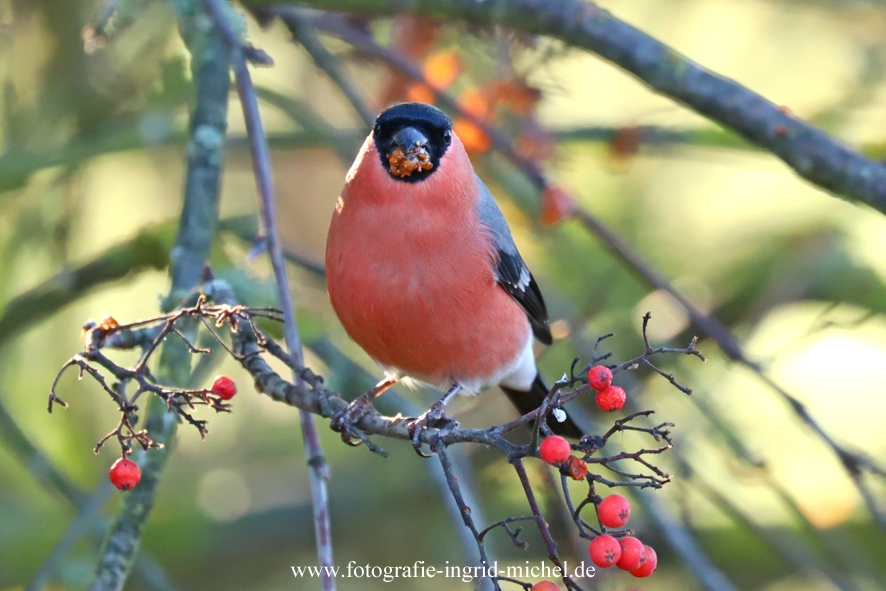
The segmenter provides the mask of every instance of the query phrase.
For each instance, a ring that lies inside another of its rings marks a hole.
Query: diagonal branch
[[[591,2],[583,0],[560,0],[553,2],[537,0],[438,0],[431,2],[416,0],[303,0],[300,2],[320,9],[349,11],[378,15],[389,15],[406,12],[444,19],[462,19],[481,24],[509,26],[524,32],[552,37],[572,46],[590,51],[611,62],[635,76],[655,91],[734,131],[749,141],[769,151],[781,159],[803,178],[825,190],[839,196],[866,204],[886,214],[886,165],[875,161],[833,139],[829,135],[792,115],[789,110],[777,105],[738,83],[708,70],[665,44],[625,22]],[[272,3],[265,0],[249,0],[247,4],[257,6]]]
[[[118,280],[147,269],[162,270],[167,265],[170,241],[166,239],[163,225],[143,230],[133,238],[110,248],[95,258],[77,267],[65,270],[8,302],[0,315],[0,344],[23,330],[33,326],[62,307],[82,297],[91,290],[104,283]]]
[[[102,506],[107,500],[114,489],[110,482],[104,481],[97,488],[84,502],[78,505],[77,513],[56,545],[44,561],[25,591],[41,591],[50,584],[62,569],[62,565],[78,541],[87,534],[97,521],[101,519],[99,513]]]
[[[335,84],[340,88],[367,128],[371,127],[374,122],[376,114],[371,108],[362,90],[349,76],[342,61],[326,47],[320,39],[316,31],[307,21],[296,14],[292,18],[285,21],[295,40],[301,44],[311,57],[317,66],[324,71]]]
[[[439,442],[432,447],[440,462],[445,479],[465,526],[472,534],[476,542],[480,559],[480,565],[484,571],[492,564],[487,553],[483,539],[487,529],[481,533],[476,526],[472,514],[472,510],[465,501],[452,464],[447,453],[445,444]],[[492,582],[495,589],[501,591],[497,580],[493,577]]]
[[[864,472],[880,473],[882,468],[863,456],[849,450],[837,442],[807,410],[801,401],[773,380],[759,363],[746,354],[740,342],[725,325],[716,318],[701,311],[671,285],[670,281],[610,229],[592,215],[578,208],[574,214],[585,227],[600,238],[603,244],[648,284],[671,295],[688,314],[693,324],[711,337],[732,361],[750,370],[796,414],[837,456],[878,525],[886,531],[886,510],[880,507],[875,495],[864,479]]]
[[[557,544],[551,535],[549,525],[542,514],[531,485],[529,481],[528,475],[521,459],[515,459],[512,463],[517,473],[525,494],[541,537],[543,538],[549,559],[560,569],[560,573],[564,582],[568,589],[581,590],[567,572],[557,553]]]

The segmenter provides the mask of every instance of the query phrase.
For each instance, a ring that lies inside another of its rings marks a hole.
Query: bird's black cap
[[[400,122],[415,123],[425,123],[440,129],[451,127],[452,122],[448,116],[441,110],[431,105],[417,102],[406,102],[397,104],[389,107],[380,113],[376,120],[376,129],[380,125],[384,125],[395,124]]]
[[[386,109],[377,117],[373,130],[374,141],[382,164],[393,178],[406,182],[419,182],[424,180],[436,171],[451,141],[452,122],[444,112],[431,105],[414,102],[395,104]],[[399,146],[397,139],[408,138],[412,140],[427,140],[422,145],[427,153],[431,167],[427,169],[420,168],[405,176],[391,172],[389,156],[399,147],[406,153],[410,146]],[[407,133],[399,133],[406,129]]]

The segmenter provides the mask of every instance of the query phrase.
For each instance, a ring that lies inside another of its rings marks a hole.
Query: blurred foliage
[[[0,4],[0,73],[3,152],[0,165],[0,590],[24,588],[61,537],[83,497],[104,480],[115,453],[90,454],[93,443],[114,425],[114,409],[94,386],[67,376],[60,384],[71,409],[47,415],[45,398],[56,369],[76,351],[82,322],[109,312],[122,322],[153,315],[167,286],[165,267],[181,196],[185,142],[193,92],[188,59],[168,3],[122,0],[112,20],[97,24],[101,3],[45,0]],[[551,176],[646,256],[696,304],[723,320],[837,440],[874,458],[886,458],[886,400],[881,391],[886,379],[886,230],[882,216],[825,195],[797,179],[783,165],[643,87],[608,64],[543,40],[443,24],[430,40],[409,40],[425,70],[479,116],[494,117],[510,133],[522,135]],[[704,366],[673,358],[664,364],[695,390],[695,403],[655,376],[639,373],[623,383],[636,406],[657,409],[657,419],[674,421],[680,459],[662,458],[667,470],[682,477],[655,495],[695,533],[706,553],[742,590],[829,588],[823,572],[839,572],[845,589],[882,589],[886,580],[886,532],[877,528],[837,460],[760,381],[727,361],[704,337],[699,346],[711,360]],[[286,589],[316,584],[293,579],[289,566],[314,565],[310,499],[295,410],[247,393],[248,376],[231,360],[217,356],[202,372],[225,372],[243,383],[233,415],[212,417],[207,442],[182,429],[142,545],[153,558],[137,570],[129,589],[155,589],[164,575],[179,589]],[[886,90],[886,2],[872,1],[627,0],[607,3],[615,13],[725,76],[733,77],[846,141],[875,151],[886,143],[880,97]],[[653,291],[573,220],[553,230],[539,227],[537,192],[519,170],[478,143],[475,161],[511,221],[518,243],[542,286],[561,338],[540,357],[545,375],[555,379],[604,332],[618,360],[640,352],[640,317],[649,309],[655,343],[683,346],[694,332],[669,296]],[[249,38],[275,58],[276,67],[256,71],[272,146],[284,240],[300,261],[322,261],[326,227],[345,172],[364,132],[357,113],[278,22],[263,32],[250,21]],[[321,430],[333,474],[330,489],[337,564],[466,564],[438,487],[409,447],[388,442],[390,461],[341,445],[337,435]],[[239,111],[233,108],[222,198],[223,225],[211,260],[216,275],[230,280],[243,301],[263,306],[273,301],[266,262],[248,257],[257,201]],[[351,398],[379,371],[344,334],[331,311],[317,269],[293,263],[292,281],[311,366]],[[486,449],[466,449],[487,521],[527,512],[510,467]],[[341,42],[320,36],[375,106],[421,91]],[[658,548],[661,567],[643,590],[698,588],[647,514],[637,510],[637,534]],[[63,566],[56,588],[84,588],[105,522],[96,517]],[[452,406],[463,425],[487,425],[513,416],[503,397],[490,393]],[[409,581],[339,580],[343,589],[444,589],[455,583],[440,578]],[[538,535],[526,528],[529,551],[516,551],[502,535],[491,551],[502,562],[544,559]],[[523,115],[490,82],[517,79],[540,93]],[[398,43],[396,25],[382,19],[368,25],[381,43]],[[603,591],[632,587],[626,576],[603,571],[595,580]],[[768,546],[774,539],[807,552],[805,568]],[[621,132],[641,126],[658,131],[632,141]],[[427,404],[421,393],[403,393],[417,407]],[[886,485],[871,481],[881,504],[886,498]],[[559,521],[552,525],[567,548],[568,533]],[[766,463],[754,468],[743,453]],[[586,557],[565,552],[571,564]]]

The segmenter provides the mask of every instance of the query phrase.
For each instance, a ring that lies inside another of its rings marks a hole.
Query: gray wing
[[[534,278],[519,253],[506,220],[489,191],[478,176],[477,181],[479,187],[478,210],[480,222],[490,230],[496,247],[497,261],[493,261],[496,279],[502,287],[526,312],[535,337],[544,344],[551,345],[552,341],[546,308],[541,292]]]

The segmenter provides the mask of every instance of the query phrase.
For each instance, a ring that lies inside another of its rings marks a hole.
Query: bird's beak
[[[429,170],[433,167],[427,150],[428,138],[414,127],[404,127],[391,137],[396,146],[392,152],[386,155],[389,163],[389,172],[395,176],[404,177],[410,176],[415,170]]]
[[[409,155],[427,147],[428,139],[414,127],[404,127],[394,134],[392,138],[396,145],[402,150],[405,155]]]

